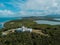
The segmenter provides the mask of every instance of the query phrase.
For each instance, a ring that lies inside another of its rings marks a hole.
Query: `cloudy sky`
[[[0,17],[13,17],[26,16],[42,16],[52,14],[60,14],[60,0],[0,0]]]

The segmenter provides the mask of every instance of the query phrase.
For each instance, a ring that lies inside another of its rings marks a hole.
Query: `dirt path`
[[[40,30],[34,30],[34,28],[32,32],[37,33],[44,36],[50,36],[47,34],[42,33],[42,31]]]

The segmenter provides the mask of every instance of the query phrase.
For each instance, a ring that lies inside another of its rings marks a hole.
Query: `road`
[[[32,32],[37,33],[44,36],[50,36],[47,34],[45,34],[41,31],[43,30],[37,30],[33,29]]]

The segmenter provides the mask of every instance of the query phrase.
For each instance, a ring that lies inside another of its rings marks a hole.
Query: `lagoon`
[[[60,18],[54,18],[54,20],[60,21]]]
[[[53,21],[45,20],[37,20],[36,22],[39,24],[44,24],[55,25],[60,25],[60,22]]]

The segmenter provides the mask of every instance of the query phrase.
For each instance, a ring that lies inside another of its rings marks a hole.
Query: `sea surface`
[[[10,18],[0,18],[0,28],[3,28],[5,22],[7,22],[13,20],[21,19],[21,17],[19,18],[14,18],[16,17],[12,18],[8,17]]]

